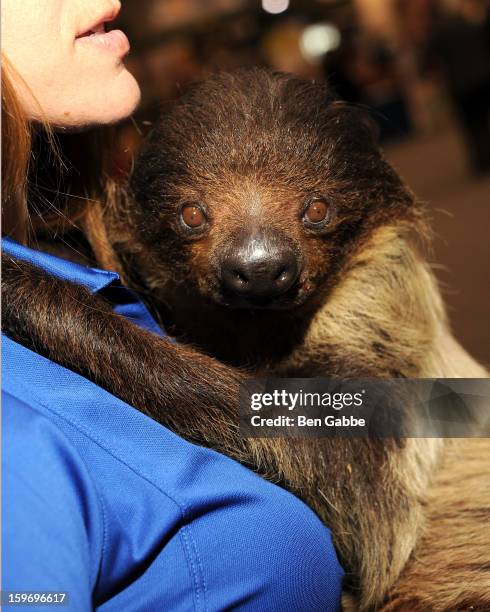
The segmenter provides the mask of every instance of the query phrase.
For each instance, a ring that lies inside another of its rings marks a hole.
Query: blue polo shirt
[[[333,611],[339,608],[342,574],[328,531],[312,511],[291,494],[266,481],[234,461],[211,450],[193,445],[86,379],[3,336],[3,552],[3,591],[66,591],[69,610],[166,611],[270,610],[275,611]],[[86,285],[93,293],[118,286],[115,310],[155,333],[162,333],[141,302],[120,285],[115,273],[87,268],[4,240],[5,251],[40,266],[56,276]]]

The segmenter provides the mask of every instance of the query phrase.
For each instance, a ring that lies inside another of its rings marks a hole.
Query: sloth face
[[[218,303],[232,308],[259,309],[286,309],[302,304],[320,283],[320,276],[326,270],[321,260],[327,251],[323,246],[339,224],[336,204],[330,195],[317,192],[302,194],[281,186],[262,185],[251,177],[234,176],[235,185],[223,189],[229,182],[225,176],[220,176],[221,185],[215,184],[211,190],[205,190],[203,185],[199,185],[199,193],[188,194],[161,217],[164,243],[172,236],[172,242],[179,250],[180,261],[184,258],[187,282],[192,278],[200,293]],[[175,261],[177,254],[174,250],[170,257]]]
[[[129,183],[135,208],[131,222],[135,239],[152,257],[151,271],[142,266],[141,274],[153,289],[168,278],[209,301],[235,309],[289,310],[302,305],[337,279],[353,251],[361,247],[364,238],[380,225],[409,214],[413,202],[400,180],[379,154],[370,124],[359,110],[334,99],[326,86],[275,73],[254,70],[216,76],[194,87],[163,116],[141,148]]]

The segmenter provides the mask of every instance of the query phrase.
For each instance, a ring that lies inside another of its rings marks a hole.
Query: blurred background
[[[119,145],[113,172],[125,174],[141,139],[151,126],[163,101],[177,97],[189,82],[217,70],[259,65],[295,73],[308,78],[328,79],[341,97],[369,108],[380,129],[380,141],[387,157],[420,198],[429,204],[436,233],[433,258],[457,337],[474,356],[490,366],[490,272],[490,0],[125,0],[117,25],[128,33],[133,48],[127,62],[142,86],[143,100],[135,119],[119,126]]]

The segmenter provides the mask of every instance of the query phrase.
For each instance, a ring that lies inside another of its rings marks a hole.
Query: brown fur
[[[237,412],[236,399],[242,374],[187,347],[175,345],[130,323],[127,319],[114,313],[110,303],[110,291],[107,295],[93,294],[84,287],[52,277],[40,269],[2,253],[2,329],[13,339],[59,363],[89,378],[130,404],[175,430],[186,433],[186,438],[228,452],[230,446],[240,459],[245,460],[245,450],[237,434]]]
[[[451,339],[437,287],[410,234],[427,232],[419,205],[378,152],[369,126],[358,111],[333,100],[326,88],[281,75],[255,71],[218,77],[195,89],[163,119],[139,156],[128,194],[113,192],[111,207],[92,211],[90,237],[101,260],[118,267],[133,286],[158,299],[156,307],[177,335],[223,361],[263,374],[343,376],[485,376],[485,372]],[[141,330],[114,314],[103,297],[93,296],[80,287],[52,279],[31,267],[7,258],[4,308],[6,329],[13,337],[84,374],[188,438],[215,447],[292,490],[314,508],[332,530],[339,554],[362,609],[379,605],[395,583],[421,535],[430,480],[444,451],[441,439],[378,440],[243,440],[238,437],[235,399],[240,373],[183,345],[172,345]],[[302,266],[298,289],[286,297],[280,309],[250,312],[228,309],[217,279],[220,258],[250,227],[266,231],[294,246]],[[313,193],[326,198],[334,211],[329,225],[320,233],[305,231],[301,223],[301,205]],[[181,204],[195,201],[204,202],[212,223],[207,234],[187,235],[178,221]]]
[[[487,375],[457,346],[456,362],[449,364],[444,353],[450,333],[436,283],[414,244],[413,233],[426,234],[421,208],[377,152],[365,121],[356,111],[330,99],[327,89],[290,78],[257,71],[219,76],[196,88],[163,118],[143,148],[130,181],[131,192],[125,206],[107,210],[105,223],[114,249],[138,271],[140,282],[172,312],[167,319],[177,336],[230,363],[249,366],[258,374],[282,376],[389,376],[430,377]],[[421,439],[395,443],[387,441],[254,441],[257,462],[305,500],[331,528],[343,564],[359,588],[361,607],[377,604],[394,582],[413,551],[423,523],[425,495],[443,449],[443,440]],[[281,310],[245,312],[228,309],[217,280],[220,254],[233,247],[235,239],[250,227],[275,232],[293,242],[303,266],[299,292]],[[336,207],[327,233],[310,236],[297,220],[298,205],[306,194],[320,194]],[[209,230],[196,237],[187,237],[177,225],[179,202],[203,202],[211,220]]]
[[[332,529],[342,562],[355,576],[361,576],[363,593],[362,607],[380,600],[410,557],[423,524],[425,501],[429,480],[443,447],[443,440],[408,440],[406,446],[397,450],[386,444],[358,440],[354,442],[331,440],[290,442],[274,440],[250,441],[256,452],[255,464],[262,473],[269,474],[302,497]],[[439,295],[429,270],[392,228],[382,228],[351,263],[351,271],[332,293],[327,304],[316,313],[303,340],[292,354],[269,372],[280,375],[305,376],[329,373],[340,374],[349,368],[353,375],[361,376],[367,372],[386,375],[395,374],[424,377],[447,376],[486,376],[454,342],[452,360],[448,349],[452,344]],[[371,351],[374,342],[386,344],[386,351]],[[340,350],[349,357],[331,359]],[[437,568],[440,573],[447,571],[447,562]],[[391,478],[381,477],[382,473],[391,474]],[[452,541],[451,530],[445,540]],[[370,501],[374,498],[378,500],[374,507]],[[489,540],[481,533],[482,542]]]
[[[386,604],[381,608],[382,612],[409,611],[415,612],[470,611],[490,611],[490,558],[489,554],[490,530],[490,439],[463,439],[453,441],[447,450],[444,463],[438,471],[428,494],[426,505],[426,520],[420,540],[413,556],[390,593]]]

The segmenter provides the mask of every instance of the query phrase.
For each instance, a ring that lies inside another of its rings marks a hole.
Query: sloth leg
[[[90,379],[110,392],[190,440],[217,449],[247,464],[246,448],[238,433],[238,421],[237,410],[240,380],[245,375],[184,345],[178,345],[140,328],[113,311],[109,302],[80,285],[62,280],[48,274],[41,269],[3,253],[2,258],[2,330],[14,340],[54,361]]]

